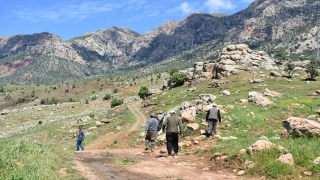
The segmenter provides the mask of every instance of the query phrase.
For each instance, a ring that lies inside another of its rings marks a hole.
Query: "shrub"
[[[172,68],[169,72],[170,76],[171,76],[175,73],[180,71],[176,68]]]
[[[293,77],[292,76],[294,72],[295,66],[296,68],[295,64],[293,64],[290,60],[286,65],[284,69],[284,71],[286,71],[287,72],[289,77]]]
[[[113,90],[113,93],[117,93],[118,91],[117,87],[116,89],[115,87]]]
[[[176,73],[173,73],[170,77],[171,82],[176,84],[177,85],[183,85],[186,78],[186,74],[178,72],[174,72]]]
[[[111,95],[110,94],[106,94],[103,98],[103,100],[110,100],[111,99]]]
[[[121,99],[114,98],[113,100],[112,98],[111,104],[111,108],[118,106],[122,104],[123,104],[123,100]]]
[[[142,86],[139,91],[138,96],[143,99],[144,99],[150,95],[148,88],[144,86]]]

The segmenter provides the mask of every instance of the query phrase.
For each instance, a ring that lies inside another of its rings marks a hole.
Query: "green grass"
[[[0,138],[0,147],[2,147],[0,150],[0,179],[54,179],[79,179],[81,176],[78,175],[76,171],[71,171],[73,157],[72,153],[68,151],[64,151],[58,148],[50,146],[34,143],[23,141],[15,141],[1,140]],[[69,172],[67,176],[63,176],[57,172],[62,168],[66,168]]]
[[[131,166],[137,164],[138,160],[136,158],[126,157],[122,157],[118,158],[115,158],[112,162],[113,165],[119,167]]]

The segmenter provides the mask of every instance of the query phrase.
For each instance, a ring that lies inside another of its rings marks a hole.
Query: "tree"
[[[176,73],[173,73],[170,77],[171,82],[176,84],[177,85],[183,85],[186,78],[187,78],[186,75],[186,74],[178,72],[174,72]]]
[[[140,98],[144,99],[150,95],[148,88],[144,86],[143,85],[140,89],[138,94]]]
[[[107,100],[111,99],[111,95],[110,94],[106,94],[103,98],[103,100]]]
[[[275,56],[280,62],[286,60],[287,56],[286,58],[287,54],[286,49],[283,47],[279,47],[276,49],[276,53]]]
[[[112,98],[111,104],[111,108],[118,106],[122,104],[123,104],[123,100],[121,99],[114,98],[113,100]]]
[[[295,70],[294,70],[296,66],[292,61],[289,61],[286,65],[284,69],[284,71],[286,71],[287,72],[289,77],[291,78]]]
[[[319,65],[318,64],[316,60],[311,60],[311,62],[307,65],[306,69],[306,73],[310,76],[310,79],[314,80],[315,77],[319,76],[319,73],[317,69]]]

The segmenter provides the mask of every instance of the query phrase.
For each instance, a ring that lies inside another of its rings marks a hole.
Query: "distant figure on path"
[[[157,119],[159,123],[157,130],[158,131],[160,131],[161,130],[164,118],[164,115],[162,111],[161,110],[157,116]]]
[[[221,118],[220,111],[221,110],[217,109],[217,104],[215,103],[213,103],[212,106],[211,110],[210,108],[206,115],[206,120],[208,123],[208,135],[214,137],[217,132],[216,131],[217,122],[219,121],[219,124],[221,124]]]
[[[167,149],[169,157],[170,156],[178,155],[179,145],[178,147],[179,134],[180,132],[181,137],[183,136],[182,121],[180,117],[176,116],[176,114],[175,110],[171,110],[170,112],[170,116],[165,119],[167,120],[163,122],[163,126],[162,129],[164,133],[166,130]],[[174,150],[174,154],[172,154],[172,149]]]
[[[84,131],[82,127],[84,126],[80,125],[79,127],[79,131],[78,138],[76,146],[76,151],[79,151],[80,147],[83,151],[84,150],[84,146],[82,144],[83,139],[84,141],[85,135]]]
[[[146,135],[145,140],[146,146],[145,150],[149,150],[151,143],[151,152],[153,152],[157,137],[158,133],[158,129],[157,131],[158,125],[159,123],[154,114],[155,113],[151,113],[150,115],[150,119],[147,120],[146,125],[145,131]]]

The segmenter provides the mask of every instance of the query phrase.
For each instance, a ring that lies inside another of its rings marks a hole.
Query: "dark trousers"
[[[167,150],[169,155],[173,154],[172,153],[172,148],[174,151],[174,153],[178,153],[179,148],[178,143],[178,133],[167,132],[166,134],[167,146]]]
[[[209,127],[208,128],[208,135],[211,136],[209,135],[214,136],[216,133],[216,128],[218,120],[216,119],[209,119],[208,122]]]

